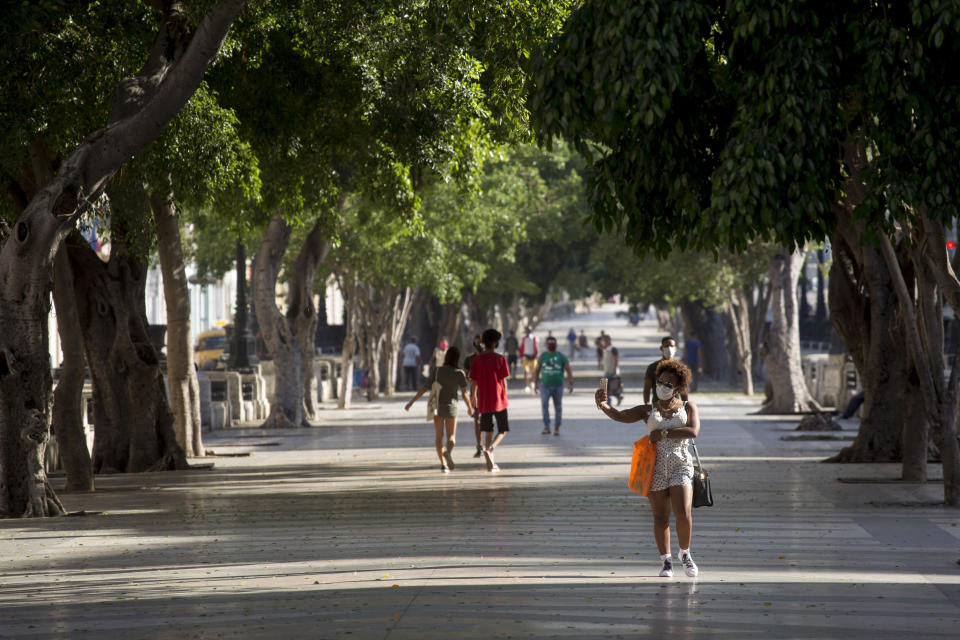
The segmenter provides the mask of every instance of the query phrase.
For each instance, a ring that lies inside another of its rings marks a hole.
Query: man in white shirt
[[[525,330],[524,338],[520,341],[519,354],[521,363],[524,373],[525,392],[529,393],[533,391],[534,379],[534,372],[539,353],[537,337],[532,333],[532,328],[528,326]]]
[[[616,397],[618,401],[618,407],[622,401],[623,395],[622,386],[622,382],[619,376],[619,352],[617,348],[612,345],[612,338],[608,335],[604,335],[603,340],[603,350],[602,361],[603,377],[608,379],[607,393],[608,397]]]
[[[419,387],[419,372],[422,362],[421,353],[416,343],[416,338],[411,337],[408,342],[402,349],[403,359],[402,363],[404,375],[404,385],[406,389],[416,391]]]

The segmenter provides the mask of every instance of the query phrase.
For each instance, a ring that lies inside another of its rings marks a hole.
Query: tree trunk
[[[61,245],[54,262],[54,300],[57,316],[57,324],[63,355],[60,377],[53,395],[53,430],[56,435],[58,454],[66,476],[66,492],[94,491],[94,481],[90,455],[82,422],[82,396],[85,377],[82,335],[77,322],[77,314],[72,285],[72,274],[65,248]],[[35,185],[41,188],[53,179],[53,165],[45,140],[38,135],[30,142],[30,155]]]
[[[392,295],[392,287],[377,288],[362,282],[358,287],[359,293],[357,297],[360,327],[362,327],[361,350],[361,360],[364,364],[367,380],[367,395],[369,402],[378,398],[381,378],[380,370],[382,347],[385,336],[385,325],[391,309]]]
[[[47,482],[41,461],[49,422],[50,372],[47,332],[49,304],[48,287],[56,251],[78,217],[97,198],[122,164],[153,141],[193,94],[204,73],[217,54],[230,26],[244,4],[243,0],[225,0],[211,9],[199,26],[194,37],[183,26],[182,12],[167,10],[149,59],[137,78],[120,83],[108,126],[86,138],[62,165],[56,177],[33,199],[16,222],[11,236],[0,251],[0,307],[6,311],[0,319],[0,516],[13,517],[58,515],[64,510]]]
[[[338,396],[338,408],[343,409],[349,408],[352,401],[354,358],[357,347],[358,288],[351,273],[347,275],[338,277],[340,288],[345,298],[345,336],[341,356],[341,366],[342,376],[340,390]]]
[[[124,231],[117,232],[119,207],[114,207],[114,235],[110,260],[106,264],[87,246],[69,246],[79,321],[94,388],[95,424],[93,467],[95,472],[135,472],[188,468],[183,448],[178,444],[157,355],[150,340],[145,313],[145,263],[127,254],[122,239]]]
[[[61,515],[65,510],[48,482],[42,463],[49,436],[49,400],[52,381],[49,358],[47,323],[49,308],[48,277],[34,278],[35,273],[49,273],[33,261],[39,261],[37,244],[55,248],[57,243],[53,241],[55,221],[51,219],[37,220],[39,228],[31,228],[30,221],[37,219],[23,215],[0,252],[0,267],[4,276],[0,304],[4,311],[0,321],[0,423],[3,427],[0,437],[0,518]],[[10,290],[11,281],[19,285],[20,291]]]
[[[257,317],[262,335],[275,366],[275,391],[270,414],[261,428],[295,428],[309,425],[303,415],[303,391],[301,383],[302,352],[288,320],[279,310],[276,303],[276,284],[282,265],[282,258],[288,244],[291,231],[289,226],[280,215],[275,215],[270,221],[256,259],[253,297]]]
[[[85,360],[83,350],[83,337],[80,328],[72,283],[73,277],[66,246],[62,246],[55,259],[54,294],[58,330],[63,354],[60,377],[53,395],[53,422],[60,456],[66,476],[66,492],[93,491],[95,486],[91,459],[82,422],[83,387],[85,379]]]
[[[455,340],[460,331],[461,321],[461,304],[452,303],[443,305],[440,318],[438,325],[438,334],[434,343],[430,347],[430,353],[426,356],[425,360],[429,360],[432,355],[433,350],[443,338],[447,338],[448,341]]]
[[[727,354],[725,328],[721,314],[713,309],[709,309],[699,302],[686,302],[681,306],[684,322],[688,327],[684,334],[694,336],[700,341],[700,364],[703,375],[716,380],[725,380],[729,373],[729,363]]]
[[[318,221],[306,238],[296,260],[288,297],[287,319],[290,325],[302,355],[301,364],[301,377],[304,419],[308,422],[317,419],[316,403],[317,399],[314,369],[314,348],[318,324],[318,315],[313,293],[315,278],[318,268],[330,250],[330,245],[326,229],[322,221]]]
[[[796,284],[804,259],[804,253],[801,249],[792,253],[782,250],[771,259],[770,280],[773,287],[772,307],[773,311],[773,324],[765,339],[761,352],[773,387],[773,397],[771,403],[763,408],[762,413],[783,414],[795,413],[820,408],[807,391],[801,365],[801,355],[799,343],[799,316],[796,292]]]
[[[164,295],[167,309],[167,377],[170,394],[170,402],[174,420],[174,431],[178,443],[188,457],[199,457],[205,454],[202,442],[199,397],[199,387],[193,360],[193,347],[190,335],[190,299],[183,250],[181,245],[179,216],[174,204],[171,184],[168,177],[166,184],[151,195],[151,207],[157,230],[159,261],[163,278]]]
[[[956,428],[958,393],[960,385],[960,341],[954,345],[953,362],[949,377],[945,383],[939,406],[940,420],[932,434],[940,452],[943,471],[945,503],[952,506],[960,505],[960,448]],[[946,250],[946,240],[943,225],[930,219],[924,214],[919,217],[917,235],[925,246],[923,251],[914,250],[915,260],[923,267],[922,271],[935,280],[955,315],[960,315],[960,282]],[[941,322],[940,318],[930,318],[931,324]]]
[[[771,304],[773,287],[771,283],[761,283],[753,290],[746,293],[750,331],[750,343],[754,376],[761,380],[765,371],[763,360],[757,356],[760,352],[761,345],[766,336],[767,329],[766,316]]]
[[[829,285],[830,318],[834,328],[843,341],[860,375],[864,396],[858,433],[854,442],[827,461],[834,462],[889,462],[902,460],[901,442],[906,408],[904,389],[907,362],[903,347],[903,328],[889,273],[878,250],[870,246],[860,246],[859,239],[862,231],[854,226],[848,214],[840,213],[837,233],[832,242],[834,259],[830,270]]]
[[[745,293],[741,291],[733,291],[727,309],[729,316],[735,354],[736,369],[740,371],[744,394],[748,396],[753,395],[753,359],[750,335],[750,323],[748,315],[749,311]]]
[[[927,482],[928,443],[929,423],[925,416],[923,404],[923,392],[920,386],[920,379],[915,367],[911,363],[905,382],[905,398],[906,414],[911,417],[904,422],[902,428],[902,467],[901,476],[904,481],[915,482]]]
[[[960,506],[960,493],[956,490],[960,477],[955,476],[958,460],[956,456],[957,444],[952,424],[955,396],[952,404],[943,380],[942,367],[942,333],[938,328],[931,333],[931,326],[942,327],[940,317],[930,318],[930,307],[939,308],[938,304],[931,304],[932,294],[928,281],[933,279],[933,274],[927,273],[922,266],[926,263],[915,246],[912,250],[919,284],[916,304],[911,298],[904,276],[889,238],[883,236],[880,240],[880,248],[890,272],[905,320],[908,353],[918,375],[918,402],[922,407],[925,424],[919,424],[914,428],[924,429],[928,423],[939,444],[947,448],[946,454],[940,452],[944,459],[944,501],[947,506]],[[912,242],[925,239],[915,237]],[[912,437],[918,438],[915,430]],[[951,382],[955,381],[951,374]]]
[[[399,353],[402,347],[402,340],[408,321],[415,296],[414,291],[409,287],[405,287],[403,291],[393,296],[390,315],[388,319],[387,328],[384,344],[385,365],[386,377],[385,392],[386,397],[394,397],[395,394],[399,361]]]

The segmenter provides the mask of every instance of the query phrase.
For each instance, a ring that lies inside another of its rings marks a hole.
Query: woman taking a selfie
[[[640,405],[621,412],[611,406],[603,389],[597,390],[595,398],[598,408],[613,420],[624,423],[645,422],[649,430],[650,441],[656,443],[656,460],[653,473],[653,479],[648,496],[653,514],[655,540],[661,556],[662,566],[659,576],[672,578],[673,566],[671,553],[670,514],[672,509],[675,520],[680,551],[679,558],[687,576],[694,577],[698,575],[698,568],[691,557],[690,546],[692,533],[693,461],[687,446],[688,441],[698,435],[700,425],[697,407],[691,402],[684,402],[682,396],[686,393],[691,380],[691,372],[687,366],[675,359],[661,361],[656,368],[655,398],[651,404]]]

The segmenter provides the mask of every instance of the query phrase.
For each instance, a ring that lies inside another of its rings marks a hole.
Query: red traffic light
[[[954,250],[956,246],[954,241],[950,240],[951,241],[947,241],[947,245],[946,245],[948,250]]]

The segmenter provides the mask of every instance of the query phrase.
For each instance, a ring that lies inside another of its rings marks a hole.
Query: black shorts
[[[505,433],[509,431],[508,423],[507,408],[498,412],[480,413],[480,427],[482,432],[493,432],[494,417],[496,420],[498,433]]]

